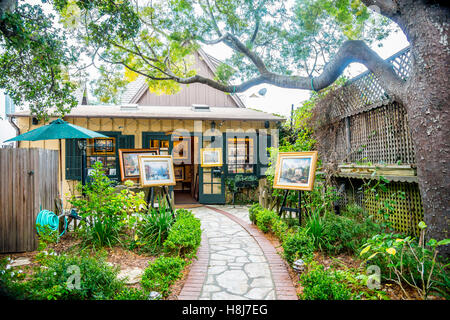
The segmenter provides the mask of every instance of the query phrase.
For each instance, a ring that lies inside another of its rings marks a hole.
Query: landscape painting
[[[173,161],[171,156],[138,156],[139,162],[140,178],[141,186],[146,187],[169,185],[176,185],[174,172]]]
[[[312,190],[314,181],[317,158],[317,152],[313,151],[314,152],[288,152],[279,154],[276,167],[274,184],[274,188],[302,190]]]
[[[223,162],[222,161],[222,148],[202,148],[201,151],[201,166],[204,167],[209,167],[222,166]]]
[[[158,155],[160,149],[156,148],[150,148],[148,149],[119,149],[119,153],[121,176],[121,181],[132,179],[130,180],[135,180],[139,179],[139,172],[138,155]]]

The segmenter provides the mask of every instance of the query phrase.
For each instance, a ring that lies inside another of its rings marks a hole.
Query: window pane
[[[203,183],[211,183],[211,173],[209,172],[205,172],[204,170],[203,175]]]
[[[213,184],[213,194],[221,194],[221,184]]]
[[[203,187],[203,194],[211,194],[211,185],[209,184],[204,184]]]

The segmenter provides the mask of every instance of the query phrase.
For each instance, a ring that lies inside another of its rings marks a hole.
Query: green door
[[[201,167],[201,161],[199,161],[199,202],[205,204],[225,204],[225,184],[224,165],[217,167]],[[224,145],[223,147],[224,140],[223,135],[217,136],[203,136],[201,140],[203,145],[199,149],[199,153],[202,148],[222,148],[222,156],[223,162],[225,162]],[[200,154],[198,158],[199,160],[201,155]]]

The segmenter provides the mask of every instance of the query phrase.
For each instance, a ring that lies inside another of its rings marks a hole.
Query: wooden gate
[[[35,225],[36,218],[41,208],[55,212],[55,199],[58,195],[58,151],[54,150],[18,148],[0,149],[0,253],[13,252],[23,252],[36,250],[38,244]]]

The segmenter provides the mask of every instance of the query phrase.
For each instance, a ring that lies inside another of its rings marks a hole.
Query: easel
[[[300,226],[301,224],[301,211],[302,213],[301,206],[301,198],[302,190],[298,190],[298,208],[295,208],[285,207],[287,196],[290,190],[286,188],[284,196],[279,212],[279,215],[281,218],[283,211],[295,212],[298,213],[299,223]]]
[[[162,190],[163,190],[163,194],[166,199],[173,218],[175,218],[174,213],[174,211],[171,204],[171,201],[169,193],[169,188],[166,186],[161,186]],[[150,187],[149,190],[147,197],[147,204],[152,208],[154,208],[154,202],[155,194],[154,187]]]

